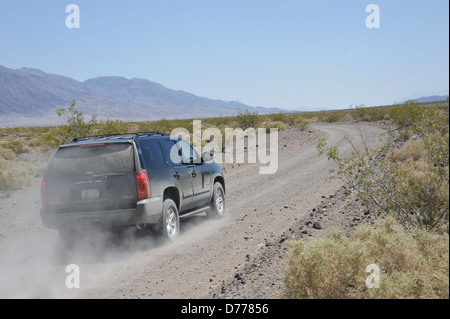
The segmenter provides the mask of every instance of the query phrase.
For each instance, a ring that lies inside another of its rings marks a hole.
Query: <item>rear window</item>
[[[133,148],[131,143],[103,143],[98,144],[86,144],[60,148],[56,153],[49,172],[50,176],[73,176],[91,174],[118,173],[124,173],[134,171],[134,167]]]
[[[162,145],[164,150],[164,154],[166,158],[166,160],[171,162],[175,164],[180,164],[182,161],[181,157],[179,153],[174,140],[173,140],[166,139],[162,140]]]
[[[143,162],[146,169],[155,169],[160,168],[164,166],[164,160],[159,142],[156,140],[149,140],[145,141],[139,141],[140,148],[139,149],[139,153],[141,157],[141,162]]]

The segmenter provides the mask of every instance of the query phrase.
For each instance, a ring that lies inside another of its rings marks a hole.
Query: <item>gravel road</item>
[[[203,216],[197,216],[182,222],[180,239],[174,244],[161,244],[151,236],[130,231],[119,236],[111,234],[101,234],[83,240],[71,251],[64,250],[59,243],[57,232],[44,228],[40,220],[39,177],[28,188],[15,192],[9,198],[0,193],[0,298],[227,298],[235,297],[256,298],[280,298],[280,284],[276,277],[283,272],[280,263],[271,268],[272,283],[257,291],[251,287],[253,281],[239,283],[255,293],[237,294],[223,294],[227,283],[239,278],[239,274],[256,260],[260,263],[273,264],[274,260],[267,260],[272,254],[263,254],[314,208],[341,188],[344,182],[330,178],[329,171],[332,165],[325,156],[319,157],[316,148],[318,138],[325,137],[330,145],[336,145],[345,150],[351,150],[344,137],[349,137],[357,146],[377,144],[382,129],[375,124],[361,123],[310,124],[309,131],[302,131],[292,128],[279,133],[279,160],[278,171],[272,175],[259,175],[259,164],[224,164],[227,206],[226,217],[218,221],[212,221]],[[66,279],[72,273],[65,273],[68,264],[78,264],[80,273],[80,288],[70,289],[66,288]],[[261,272],[256,275],[262,277],[268,274]]]

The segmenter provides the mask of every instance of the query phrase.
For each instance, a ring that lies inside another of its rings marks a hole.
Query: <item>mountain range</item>
[[[143,79],[134,78],[130,79],[114,76],[98,77],[81,82],[65,76],[47,73],[40,70],[31,68],[11,69],[0,66],[0,126],[59,124],[60,122],[56,115],[56,109],[69,106],[72,100],[77,100],[77,109],[81,110],[87,114],[96,114],[101,118],[120,119],[126,121],[145,121],[161,119],[201,118],[223,116],[230,116],[247,109],[262,114],[283,112],[277,108],[252,107],[239,102],[208,99],[183,91],[169,89],[158,83]]]
[[[431,95],[433,96],[420,97],[412,99],[413,100],[418,103],[424,103],[441,101],[445,101],[449,96],[450,95]]]
[[[115,76],[96,77],[82,82],[62,75],[52,74],[33,68],[10,69],[0,65],[0,127],[11,126],[51,125],[62,123],[55,113],[58,108],[69,106],[72,100],[77,100],[76,108],[83,111],[89,118],[91,114],[97,114],[99,119],[120,119],[124,121],[148,121],[161,119],[202,118],[234,115],[240,111],[247,110],[263,114],[285,112],[281,109],[249,106],[236,101],[215,100],[197,96],[184,91],[169,89],[158,83],[149,80],[135,78],[131,79]],[[414,100],[418,102],[429,102],[445,100],[448,96],[448,90],[416,93],[402,100]],[[317,109],[308,109],[312,111]]]

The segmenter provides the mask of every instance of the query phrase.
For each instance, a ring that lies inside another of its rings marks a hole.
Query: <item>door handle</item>
[[[173,175],[175,178],[176,179],[178,180],[180,177],[179,173],[177,172],[176,171]]]
[[[191,172],[192,177],[196,177],[196,172],[197,171],[193,170]]]

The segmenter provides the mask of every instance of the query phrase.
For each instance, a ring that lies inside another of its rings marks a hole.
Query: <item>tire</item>
[[[172,199],[167,199],[163,201],[163,206],[160,220],[158,222],[156,225],[156,233],[165,241],[173,242],[177,238],[179,234],[180,224],[179,215],[177,207],[175,203]]]
[[[211,207],[207,212],[208,217],[217,219],[223,217],[225,213],[225,193],[222,185],[219,181],[214,184],[213,190],[213,194],[211,202]]]

